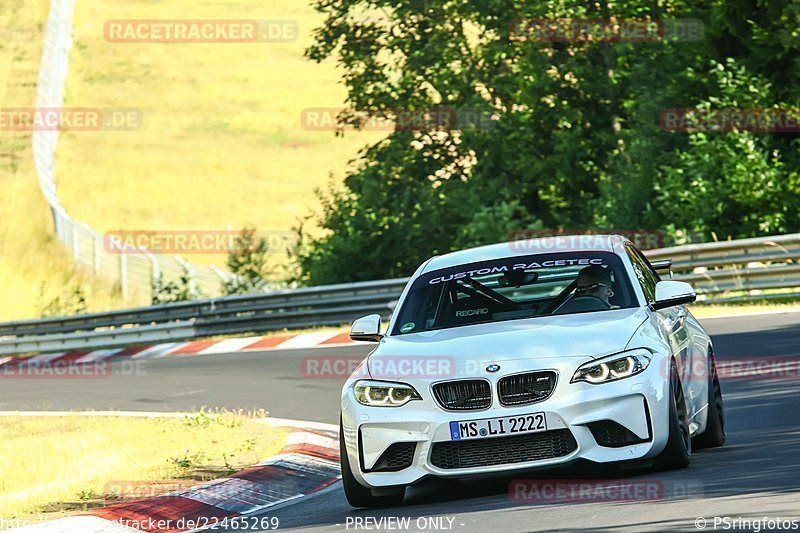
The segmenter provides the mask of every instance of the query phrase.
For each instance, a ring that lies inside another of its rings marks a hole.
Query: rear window
[[[394,335],[494,322],[543,316],[605,311],[611,309],[634,307],[638,305],[621,260],[616,254],[605,252],[570,252],[511,257],[453,267],[426,273],[415,280],[402,305],[393,331]]]

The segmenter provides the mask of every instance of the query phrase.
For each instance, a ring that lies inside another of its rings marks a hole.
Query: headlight
[[[410,401],[422,399],[412,386],[400,383],[362,380],[355,383],[354,389],[355,395],[358,402],[364,405],[373,406],[398,407],[404,405]]]
[[[640,373],[646,369],[653,355],[648,351],[643,349],[639,349],[610,356],[602,360],[589,362],[578,368],[570,382],[584,381],[593,384],[598,384],[623,379]]]

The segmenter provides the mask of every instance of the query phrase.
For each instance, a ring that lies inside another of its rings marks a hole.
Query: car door
[[[674,356],[685,395],[689,420],[693,420],[704,404],[705,394],[705,387],[702,380],[697,379],[695,370],[702,361],[698,359],[698,351],[693,340],[694,336],[691,330],[691,323],[693,322],[685,305],[680,305],[666,308],[653,312],[665,333],[672,352]],[[638,280],[649,303],[655,302],[655,287],[660,278],[642,253],[629,243],[626,248]]]

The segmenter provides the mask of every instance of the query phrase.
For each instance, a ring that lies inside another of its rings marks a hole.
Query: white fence
[[[57,130],[51,131],[34,131],[33,136],[33,156],[40,187],[51,208],[56,236],[71,252],[76,262],[90,268],[97,274],[115,280],[119,283],[123,298],[127,299],[133,289],[146,294],[150,292],[154,278],[162,273],[166,281],[176,279],[182,274],[184,266],[188,268],[198,290],[208,296],[218,295],[221,291],[221,283],[226,274],[210,267],[192,266],[178,256],[157,256],[144,250],[136,254],[123,254],[105,250],[102,236],[86,224],[76,222],[67,212],[61,203],[57,191],[55,179],[55,157],[59,134]],[[72,46],[72,31],[75,0],[51,0],[37,87],[36,109],[62,109],[65,83],[67,78],[69,53]]]

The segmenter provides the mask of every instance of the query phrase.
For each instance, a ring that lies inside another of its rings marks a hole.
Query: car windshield
[[[637,302],[620,258],[616,254],[605,252],[567,252],[561,253],[518,256],[456,266],[423,274],[415,280],[404,301],[392,334],[404,334],[469,325],[543,316],[593,312],[637,306]]]

